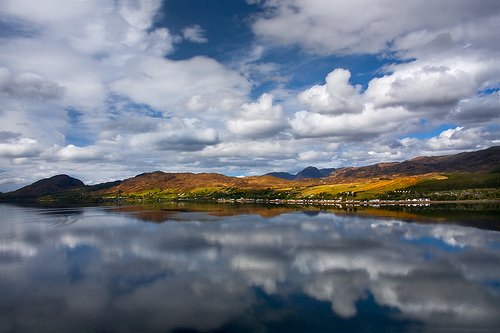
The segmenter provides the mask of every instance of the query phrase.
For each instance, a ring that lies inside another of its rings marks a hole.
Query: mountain
[[[308,166],[297,174],[294,179],[314,178],[319,178],[323,177],[322,172],[321,174],[320,170],[315,167],[311,166]]]
[[[320,173],[321,173],[322,177],[328,177],[332,172],[336,170],[336,168],[321,168],[323,169],[319,169]]]
[[[161,190],[170,189],[176,189],[180,191],[186,191],[197,188],[204,187],[231,186],[236,186],[239,182],[239,178],[231,177],[219,174],[209,173],[198,174],[188,173],[167,173],[160,171],[151,172],[140,174],[134,177],[123,180],[119,185],[103,190],[107,193],[114,192],[129,193],[133,193],[151,189]]]
[[[318,169],[312,166],[305,167],[306,168],[294,175],[287,172],[271,172],[264,175],[267,176],[271,176],[287,180],[311,179],[316,179],[329,176],[331,172],[337,169],[333,168]]]
[[[85,188],[85,184],[80,180],[63,174],[61,175],[57,175],[52,177],[39,180],[32,184],[19,189],[15,191],[4,194],[4,197],[13,198],[31,198],[40,197],[51,194],[55,194],[68,191]]]
[[[467,172],[471,173],[480,172],[490,172],[500,168],[500,146],[495,146],[487,149],[471,152],[460,153],[455,155],[437,156],[426,156],[418,157],[402,162],[380,163],[372,165],[360,167],[350,167],[338,169],[329,175],[329,181],[337,181],[354,179],[371,178],[391,176],[407,176],[434,173]]]
[[[264,175],[267,176],[272,176],[274,177],[283,179],[288,180],[293,180],[295,177],[296,176],[287,172],[271,172]]]
[[[191,173],[167,173],[160,171],[148,172],[122,181],[119,185],[111,187],[101,191],[101,193],[122,193],[126,194],[135,193],[139,193],[145,191],[168,191],[174,193],[180,193],[193,191],[234,190],[260,190],[276,188],[285,188],[291,185],[289,181],[269,176],[236,177],[232,177],[214,173],[201,173],[197,174]],[[314,182],[304,182],[305,185],[314,184]]]

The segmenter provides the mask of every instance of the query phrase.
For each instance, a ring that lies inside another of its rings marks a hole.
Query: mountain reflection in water
[[[117,207],[66,209],[31,208],[0,205],[0,332],[121,332],[136,331],[171,332],[194,331],[229,332],[385,332],[469,331],[494,332],[500,325],[500,238],[499,231],[449,224],[430,223],[436,217],[419,217],[416,224],[406,222],[412,212],[373,215],[361,210],[357,213],[309,210],[304,215],[298,208],[262,207],[252,211],[249,206],[239,207],[240,211],[185,206],[151,207]],[[141,220],[165,223],[146,223]]]

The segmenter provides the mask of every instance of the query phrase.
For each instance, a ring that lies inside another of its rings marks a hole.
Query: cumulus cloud
[[[303,51],[319,54],[388,54],[395,58],[393,64],[388,64],[381,68],[377,76],[370,80],[365,90],[349,83],[350,71],[336,68],[328,74],[324,85],[315,85],[299,93],[298,99],[306,109],[294,113],[289,119],[293,134],[297,137],[328,137],[336,141],[361,140],[377,137],[390,137],[389,133],[396,131],[401,133],[418,130],[418,119],[427,120],[435,125],[444,122],[458,121],[462,125],[473,123],[493,123],[498,116],[498,102],[497,93],[481,93],[482,90],[496,90],[500,73],[497,63],[499,52],[496,41],[498,37],[489,33],[499,29],[498,12],[499,4],[488,0],[472,4],[466,1],[412,1],[403,3],[391,0],[385,0],[374,5],[360,0],[346,2],[287,0],[283,1],[264,1],[254,2],[265,10],[265,14],[258,16],[252,26],[255,33],[262,38],[262,43],[271,49],[275,45],[298,45]]]
[[[316,85],[302,92],[298,96],[299,100],[310,108],[310,110],[315,112],[329,114],[357,113],[362,111],[363,107],[362,101],[362,97],[360,93],[361,87],[357,86],[355,87],[349,84],[349,80],[351,73],[347,70],[339,68],[334,70],[327,75],[325,85]]]
[[[242,105],[236,119],[232,119],[228,121],[227,126],[231,132],[239,136],[248,137],[260,137],[275,134],[284,128],[285,124],[283,111],[281,105],[273,105],[273,96],[269,94],[262,94],[256,103],[246,103]]]
[[[472,75],[457,67],[451,68],[444,66],[434,67],[436,66],[422,65],[417,62],[415,64],[394,66],[394,73],[370,81],[366,94],[367,98],[374,102],[377,106],[381,107],[389,105],[402,105],[407,107],[412,110],[429,107],[442,107],[453,106],[462,99],[467,98],[474,95],[478,86]]]
[[[202,44],[208,42],[208,39],[204,36],[205,34],[204,30],[198,25],[191,25],[193,26],[184,27],[186,28],[182,29],[182,34],[183,38],[194,43]]]
[[[314,86],[298,94],[299,99],[307,109],[295,113],[289,120],[293,133],[300,137],[331,137],[340,140],[365,140],[398,130],[401,134],[405,130],[414,129],[415,120],[429,118],[436,122],[454,119],[466,119],[480,122],[491,121],[498,117],[498,93],[486,94],[477,94],[482,85],[477,83],[483,66],[461,66],[457,59],[447,59],[442,66],[437,67],[424,60],[416,60],[410,63],[396,64],[388,67],[389,73],[372,79],[365,91],[349,84],[350,71],[342,69],[335,69],[327,75],[326,84]],[[470,110],[470,105],[479,106],[477,110]]]

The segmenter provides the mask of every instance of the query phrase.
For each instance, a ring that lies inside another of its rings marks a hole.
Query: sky
[[[236,176],[258,175],[273,171],[297,172],[310,164],[319,168],[367,165],[380,162],[400,161],[422,155],[442,155],[481,149],[500,144],[500,2],[496,0],[314,0],[0,0],[0,191],[12,190],[44,177],[65,173],[91,184],[120,179],[155,170],[170,172],[213,172]]]

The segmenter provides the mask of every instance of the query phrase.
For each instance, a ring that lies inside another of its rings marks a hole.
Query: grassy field
[[[372,198],[379,194],[385,193],[391,191],[401,190],[417,184],[425,180],[431,180],[435,177],[440,177],[435,175],[425,175],[421,176],[410,176],[391,178],[382,178],[356,181],[351,183],[326,185],[316,186],[304,189],[300,192],[300,196],[309,197],[336,198],[341,197],[352,197],[358,199],[367,199]]]
[[[456,173],[452,174],[446,174],[445,177],[426,179],[419,182],[409,187],[408,189],[414,191],[429,192],[434,191],[457,190],[487,188],[500,188],[500,173]]]
[[[237,198],[274,199],[293,199],[297,198],[359,200],[378,198],[391,199],[397,199],[432,196],[439,198],[463,197],[467,195],[472,198],[481,197],[486,194],[489,199],[497,194],[490,192],[500,188],[500,174],[485,174],[448,174],[444,175],[436,174],[368,179],[354,181],[350,183],[314,185],[279,188],[269,188],[243,189],[232,186],[199,187],[189,190],[184,190],[175,188],[167,189],[152,189],[125,194],[127,198],[135,199],[140,198],[144,200],[173,199],[233,199]],[[469,192],[474,189],[478,193]]]
[[[451,173],[427,179],[423,179],[415,184],[407,187],[404,191],[389,191],[378,196],[383,199],[391,199],[414,198],[425,197],[435,201],[464,200],[496,199],[500,198],[500,173]]]

